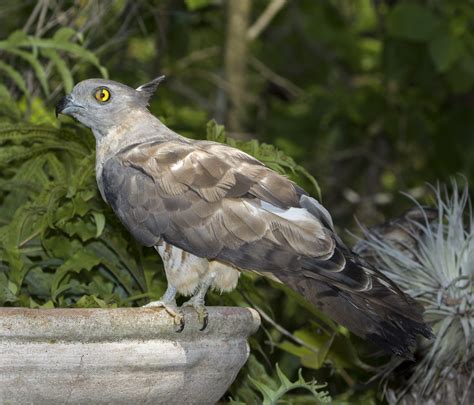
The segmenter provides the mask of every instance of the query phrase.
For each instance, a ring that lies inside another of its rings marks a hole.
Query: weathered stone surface
[[[0,308],[0,404],[171,404],[211,404],[216,402],[225,392],[247,359],[249,350],[246,338],[258,328],[260,322],[257,312],[247,308],[223,307],[210,307],[209,312],[209,327],[204,331],[200,331],[195,312],[191,309],[185,310],[186,326],[183,332],[177,334],[171,317],[163,309],[141,308],[101,309],[64,309],[44,310],[17,308]]]

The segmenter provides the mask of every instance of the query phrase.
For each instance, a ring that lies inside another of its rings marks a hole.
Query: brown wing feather
[[[207,142],[192,144],[170,141],[161,143],[142,144],[127,150],[105,163],[103,178],[105,196],[132,233],[143,234],[142,227],[157,237],[139,240],[147,245],[156,243],[155,239],[162,236],[172,243],[182,244],[194,254],[203,257],[218,257],[227,248],[225,260],[235,261],[230,252],[245,244],[254,244],[263,241],[266,249],[283,249],[288,256],[329,257],[334,252],[335,243],[330,231],[325,228],[317,218],[309,217],[308,221],[293,222],[262,209],[261,202],[265,201],[279,208],[299,207],[299,198],[301,191],[294,183],[272,171],[256,160],[240,151],[218,144]],[[200,251],[190,240],[197,236],[203,239],[198,245],[214,246],[210,251]],[[250,267],[257,269],[259,265],[257,256]],[[166,217],[159,221],[157,228],[157,217]],[[273,262],[274,271],[280,267]],[[221,245],[224,238],[229,245]],[[154,209],[157,198],[161,200]]]
[[[416,333],[429,333],[422,323],[420,310],[389,280],[380,273],[361,262],[345,247],[333,231],[330,215],[324,208],[288,179],[276,173],[245,153],[223,145],[210,142],[187,142],[179,140],[145,143],[123,151],[105,163],[102,178],[103,194],[127,228],[142,244],[153,246],[162,238],[167,242],[200,257],[224,261],[240,268],[271,273],[316,304],[323,302],[332,318],[345,324],[359,334],[377,341],[382,344],[387,341],[384,336],[397,335],[398,342],[385,347],[398,353],[406,352]],[[306,208],[308,215],[303,218],[287,218],[277,213],[292,208]],[[334,294],[338,295],[341,310],[333,306]],[[370,327],[362,325],[369,318],[375,323]],[[330,298],[315,297],[322,291]],[[263,204],[270,204],[273,209],[267,210]],[[361,311],[368,311],[371,315],[362,315]],[[406,311],[411,304],[413,311]]]

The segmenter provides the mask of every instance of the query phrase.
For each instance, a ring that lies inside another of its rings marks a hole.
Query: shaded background
[[[473,30],[474,7],[470,1],[380,1],[358,0],[312,1],[212,1],[208,0],[164,1],[2,2],[0,36],[5,37],[20,26],[29,33],[46,35],[66,25],[78,30],[82,40],[100,59],[109,72],[110,78],[135,86],[160,74],[169,76],[150,107],[172,128],[186,135],[198,137],[210,116],[226,126],[232,136],[257,139],[277,145],[305,166],[321,183],[325,201],[340,227],[350,226],[354,213],[365,223],[380,220],[383,214],[401,212],[399,190],[419,189],[427,181],[446,180],[448,176],[460,172],[470,176],[474,165],[473,130],[474,39]],[[77,70],[75,81],[99,74],[90,68]],[[44,14],[41,21],[29,19],[33,10]],[[264,12],[270,3],[275,14]]]
[[[399,1],[393,0],[271,0],[54,1],[5,1],[0,4],[0,38],[18,44],[24,34],[34,38],[52,38],[62,28],[72,29],[66,39],[98,58],[58,49],[74,81],[104,75],[135,87],[161,74],[168,76],[151,102],[151,110],[175,131],[189,137],[202,138],[206,136],[206,123],[212,118],[225,125],[228,136],[243,141],[253,139],[272,144],[294,159],[316,178],[321,188],[324,204],[329,208],[340,231],[347,229],[357,232],[354,216],[363,224],[370,225],[399,214],[411,204],[399,191],[404,190],[422,201],[429,195],[424,182],[447,181],[450,176],[461,173],[470,178],[474,169],[474,92],[474,2],[462,0]],[[56,126],[52,113],[55,103],[70,84],[55,59],[45,54],[35,55],[35,45],[25,46],[45,66],[43,78],[23,54],[8,52],[0,46],[0,78],[17,106],[23,121]],[[324,381],[332,380],[330,391],[343,398],[376,400],[377,385],[365,386],[371,374],[370,369],[345,353],[342,358],[305,372]],[[254,370],[264,364],[268,371],[277,360],[291,376],[300,366],[311,368],[303,353],[286,346],[293,357],[281,354],[275,346],[282,345],[282,335],[271,325],[253,344],[254,352],[261,355]],[[271,293],[275,303],[272,307],[280,323],[293,333],[304,325],[307,314],[299,312],[296,298],[279,291]],[[8,224],[18,203],[5,192],[0,198],[6,208],[2,224]],[[328,343],[302,333],[298,337],[320,347]],[[307,178],[299,181],[315,195],[316,191]],[[257,280],[261,292],[268,290],[268,282]],[[365,345],[352,336],[361,352]],[[347,334],[343,333],[339,343],[344,347]],[[12,65],[23,79],[23,83],[11,70]],[[41,305],[50,301],[44,297],[37,300]],[[216,302],[224,303],[227,298],[215,297]],[[341,352],[331,344],[336,357]],[[50,85],[46,93],[42,80]]]

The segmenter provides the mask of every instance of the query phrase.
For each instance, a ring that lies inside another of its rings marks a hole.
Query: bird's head
[[[119,122],[123,122],[124,117],[128,116],[134,112],[146,110],[149,100],[164,77],[160,76],[150,82],[140,86],[136,89],[111,80],[99,79],[90,79],[79,82],[73,89],[71,93],[63,97],[58,103],[56,107],[56,117],[60,114],[70,115],[78,121],[93,130],[94,134],[104,134],[112,127],[116,126]]]

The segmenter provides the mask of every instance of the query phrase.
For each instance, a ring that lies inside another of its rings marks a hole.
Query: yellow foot
[[[149,308],[161,308],[165,309],[168,314],[173,317],[174,323],[177,327],[176,328],[176,332],[180,333],[184,329],[185,323],[184,316],[181,310],[177,306],[174,302],[169,302],[158,300],[159,301],[154,301],[147,304],[142,307]]]
[[[205,330],[208,325],[208,312],[203,302],[198,301],[191,298],[190,300],[182,304],[182,307],[192,307],[194,308],[198,315],[198,319],[201,325],[200,331],[201,331]]]

